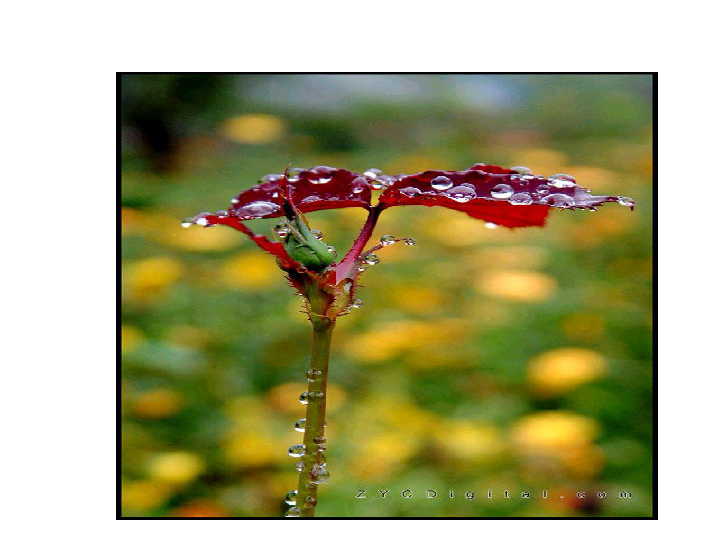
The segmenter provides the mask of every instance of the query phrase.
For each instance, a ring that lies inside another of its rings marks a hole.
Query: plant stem
[[[327,382],[331,336],[335,323],[327,317],[311,313],[312,331],[310,371],[308,373],[308,398],[304,437],[305,453],[302,457],[303,468],[299,476],[297,506],[301,511],[301,517],[314,517],[317,499],[318,484],[313,481],[317,479],[315,472],[325,471],[325,460],[324,456],[325,442],[324,434],[325,426]]]

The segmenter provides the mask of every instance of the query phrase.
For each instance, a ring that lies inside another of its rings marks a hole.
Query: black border
[[[657,360],[658,342],[657,316],[658,312],[658,186],[657,178],[658,160],[658,72],[132,72],[116,72],[116,498],[116,520],[284,520],[283,516],[253,517],[203,517],[185,518],[181,517],[123,516],[121,504],[121,459],[122,455],[121,416],[121,383],[122,373],[121,350],[121,233],[121,207],[122,148],[121,80],[124,75],[142,74],[159,75],[194,73],[228,75],[413,75],[652,75],[653,150],[653,207],[652,211],[653,227],[653,350],[653,491],[652,516],[634,517],[600,517],[582,516],[560,517],[545,516],[537,517],[332,517],[319,517],[313,519],[349,520],[556,520],[658,520],[658,364]]]

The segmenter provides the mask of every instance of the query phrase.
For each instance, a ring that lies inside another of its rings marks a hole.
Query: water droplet
[[[296,444],[298,445],[293,445],[289,447],[288,452],[289,456],[292,457],[301,457],[305,454],[306,450],[306,449],[305,445],[301,444]]]
[[[305,466],[303,461],[301,460],[296,463],[295,466],[296,471],[300,473],[301,472],[304,470]]]
[[[289,228],[286,224],[282,223],[279,223],[275,225],[274,230],[278,237],[283,238],[289,233]]]
[[[295,422],[294,429],[299,432],[304,432],[305,430],[306,419],[302,418]]]
[[[399,192],[405,196],[409,197],[413,197],[418,196],[422,194],[421,190],[415,187],[406,187],[399,190]]]
[[[312,467],[309,473],[310,483],[313,484],[324,484],[329,482],[330,475],[326,468],[325,464],[315,463]]]
[[[486,228],[491,229],[497,229],[499,226],[496,224],[491,222],[487,222],[484,224]]]
[[[320,392],[312,391],[308,393],[308,398],[311,400],[320,399],[324,397],[325,396],[323,392]]]
[[[265,182],[269,182],[276,181],[282,177],[282,175],[276,174],[269,174],[264,176],[263,176],[261,180],[260,181],[261,183]]]
[[[575,206],[575,202],[573,198],[567,195],[560,193],[556,193],[547,196],[542,200],[546,203],[551,206],[559,208],[567,208]]]
[[[299,400],[301,404],[307,404],[308,402],[308,392],[304,392],[300,395]]]
[[[553,187],[558,188],[565,188],[574,187],[576,183],[574,177],[570,175],[566,174],[556,174],[548,177],[548,184]]]
[[[301,204],[307,204],[315,202],[321,201],[321,198],[316,196],[309,196],[304,198],[301,202]]]
[[[544,184],[539,184],[536,189],[537,193],[543,194],[547,194],[549,192],[549,188],[548,186]]]
[[[513,205],[527,205],[532,204],[532,198],[530,194],[526,193],[515,193],[507,200]]]
[[[374,254],[370,254],[366,256],[363,258],[364,262],[370,265],[374,265],[379,264],[380,260],[378,256]]]
[[[290,506],[295,506],[297,503],[297,499],[298,491],[296,490],[290,490],[286,495],[284,499],[284,502]]]
[[[363,175],[372,179],[376,179],[378,176],[382,174],[382,171],[376,168],[370,168],[363,173]]]
[[[271,214],[280,209],[280,206],[271,202],[261,201],[254,201],[243,206],[235,211],[235,216],[242,218],[260,218]]]
[[[317,504],[317,498],[310,496],[305,497],[304,506],[306,508],[311,508],[316,506]]]
[[[232,204],[236,204],[240,202],[238,198],[232,198],[231,201]]]
[[[367,182],[361,179],[356,179],[351,182],[352,191],[353,193],[358,194],[369,188],[369,186]]]
[[[532,175],[532,171],[528,167],[520,166],[513,166],[515,167],[511,167],[511,170],[524,175]]]
[[[491,194],[494,198],[501,199],[507,199],[511,197],[514,193],[514,189],[510,185],[506,184],[498,184],[491,189]]]
[[[446,176],[441,175],[431,180],[431,186],[435,189],[442,191],[446,190],[453,186],[452,180]]]
[[[357,267],[357,272],[360,273],[364,272],[367,268],[366,266],[361,265]]]
[[[381,244],[385,246],[390,245],[396,242],[396,238],[394,236],[390,235],[383,235],[380,240]]]
[[[304,171],[304,169],[298,168],[294,168],[289,171],[288,172],[287,178],[288,182],[294,183],[300,180],[300,173]]]
[[[218,217],[228,217],[228,212],[224,210],[219,210],[221,211],[218,211],[214,214]]]
[[[196,224],[204,227],[208,225],[209,223],[209,221],[204,217],[200,217],[202,218],[197,218],[195,221]]]
[[[287,510],[286,514],[285,512],[285,517],[301,517],[302,513],[301,509],[296,506],[294,506]]]
[[[635,201],[632,198],[628,197],[618,197],[618,203],[624,206],[632,207],[635,205]]]
[[[187,218],[189,219],[186,219],[181,222],[181,226],[184,228],[188,228],[194,224],[194,220],[191,218]]]
[[[356,309],[362,307],[363,303],[363,302],[360,298],[356,299],[352,302],[351,307]]]
[[[414,239],[410,238],[406,238],[404,242],[406,244],[404,245],[413,246],[417,244],[417,241]]]
[[[312,440],[317,444],[325,444],[327,441],[326,437],[321,435],[317,436]]]
[[[306,375],[308,382],[312,382],[317,380],[323,375],[323,371],[322,370],[314,369],[314,368],[307,371]]]
[[[447,196],[455,201],[463,203],[475,199],[477,195],[473,186],[469,184],[460,184],[462,185],[447,190],[445,194]]]
[[[385,187],[385,183],[381,180],[377,178],[371,178],[369,182],[371,189],[375,190],[379,190]]]
[[[309,182],[313,184],[320,185],[329,183],[332,179],[332,176],[320,176],[316,178],[309,178]]]

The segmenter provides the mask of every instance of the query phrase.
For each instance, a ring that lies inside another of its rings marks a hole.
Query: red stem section
[[[343,280],[353,265],[358,256],[362,253],[365,246],[371,237],[381,212],[385,208],[379,205],[370,209],[367,219],[360,233],[351,248],[336,268],[336,284]]]

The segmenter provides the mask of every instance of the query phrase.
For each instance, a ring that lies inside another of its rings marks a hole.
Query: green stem
[[[300,473],[298,487],[297,506],[301,511],[300,517],[313,517],[317,500],[318,483],[323,483],[323,477],[326,473],[324,456],[325,440],[324,432],[325,428],[327,382],[331,336],[335,323],[327,317],[312,313],[310,315],[313,328],[311,347],[311,355],[310,370],[308,374],[308,398],[304,437],[305,453],[302,457],[303,469]],[[314,482],[319,478],[320,482]]]

